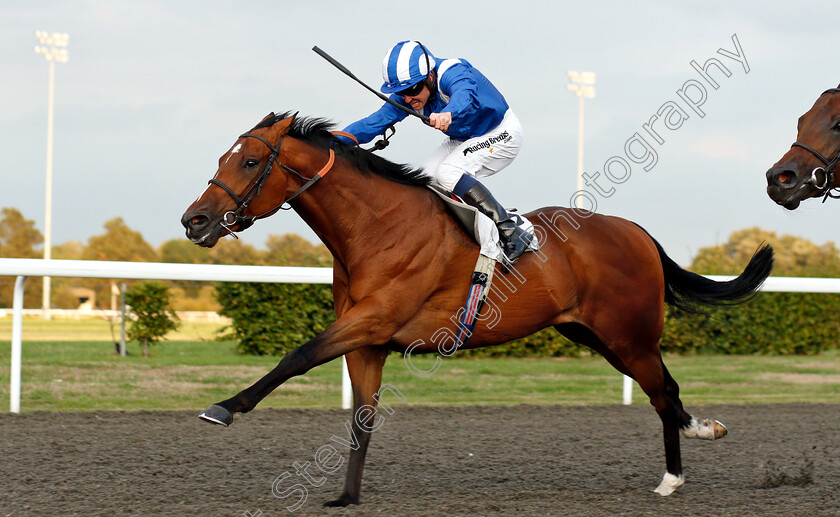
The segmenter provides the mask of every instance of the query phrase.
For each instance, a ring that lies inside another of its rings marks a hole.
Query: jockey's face
[[[427,86],[424,85],[423,89],[416,95],[412,96],[403,96],[403,100],[412,107],[413,110],[419,111],[423,108],[428,101],[431,93]]]
[[[428,101],[431,95],[431,92],[425,80],[423,82],[423,87],[420,92],[414,95],[403,95],[403,100],[412,107],[415,111],[421,111]]]

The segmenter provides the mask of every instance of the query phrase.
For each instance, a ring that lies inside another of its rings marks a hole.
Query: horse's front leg
[[[246,413],[253,409],[259,402],[280,385],[292,377],[300,375],[319,365],[344,355],[365,345],[377,345],[386,343],[402,324],[404,315],[386,311],[383,304],[372,301],[357,305],[349,310],[323,332],[286,355],[274,369],[251,386],[231,398],[213,405],[198,416],[203,420],[221,425],[228,426],[232,423],[234,413]]]
[[[351,449],[349,462],[344,489],[338,499],[324,503],[328,507],[340,507],[359,503],[362,477],[366,454],[372,433],[382,418],[377,418],[375,411],[377,405],[382,376],[382,370],[388,354],[387,346],[376,347],[363,347],[347,354],[346,358],[353,389],[354,401],[353,415],[351,427],[353,435],[357,441],[357,447]]]

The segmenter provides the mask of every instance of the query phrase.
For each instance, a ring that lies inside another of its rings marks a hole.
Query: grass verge
[[[202,341],[165,341],[153,349],[153,358],[143,359],[135,342],[129,345],[130,356],[123,358],[116,356],[111,341],[24,341],[21,407],[23,411],[50,410],[54,411],[200,409],[231,396],[258,379],[276,365],[280,358],[237,355],[232,342]],[[386,364],[383,381],[396,387],[412,405],[472,405],[539,404],[586,405],[620,404],[623,378],[600,357],[572,359],[463,359],[455,357],[444,359],[436,373],[428,377],[418,377],[409,370],[400,355],[393,353]],[[723,403],[781,403],[785,402],[840,403],[840,355],[836,351],[819,356],[796,357],[734,356],[665,357],[666,364],[681,388],[681,396],[686,406]],[[341,361],[332,361],[288,382],[260,403],[262,407],[333,408],[340,406]],[[10,341],[0,341],[0,411],[8,407],[10,374]],[[435,357],[421,356],[412,358],[416,369],[432,370]],[[646,396],[635,385],[633,404],[648,404]]]

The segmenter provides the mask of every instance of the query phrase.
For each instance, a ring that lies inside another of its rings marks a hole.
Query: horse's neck
[[[424,211],[421,207],[428,207],[430,194],[419,188],[396,183],[373,173],[363,173],[344,160],[336,159],[336,163],[327,175],[293,203],[295,210],[316,233],[339,261],[345,264],[365,260],[366,256],[380,248],[392,246],[416,225],[425,224],[417,219]]]

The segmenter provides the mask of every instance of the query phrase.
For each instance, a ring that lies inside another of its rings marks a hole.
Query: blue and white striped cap
[[[387,94],[401,91],[423,80],[435,66],[434,56],[417,41],[402,41],[393,46],[386,54],[383,61],[382,73],[384,82],[381,88],[382,92]]]

